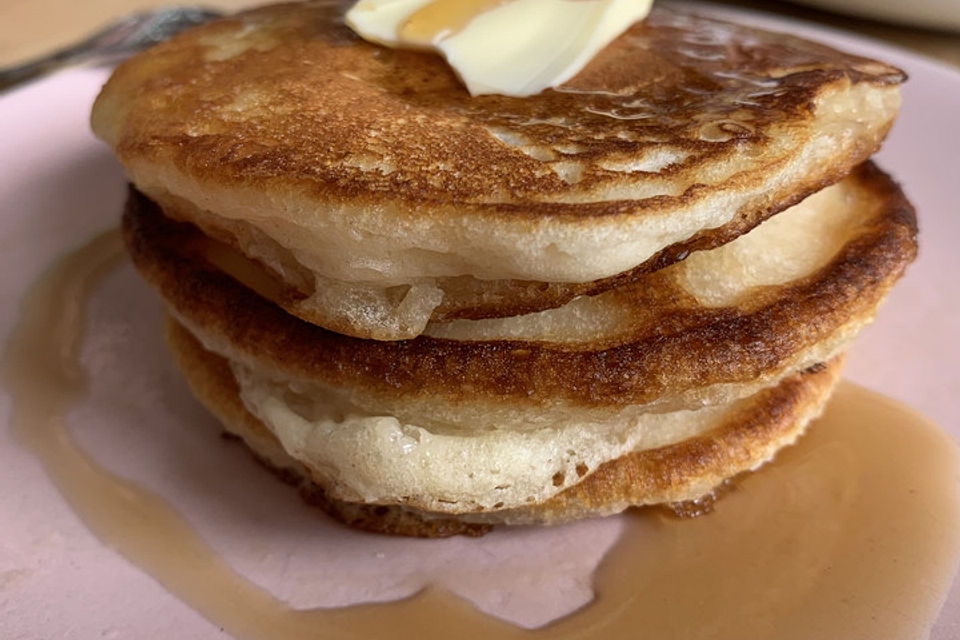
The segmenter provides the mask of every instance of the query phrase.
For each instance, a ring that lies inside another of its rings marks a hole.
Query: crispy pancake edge
[[[632,506],[682,502],[700,498],[731,477],[754,468],[773,457],[777,450],[794,442],[812,418],[818,415],[839,377],[841,358],[787,378],[778,385],[760,392],[721,427],[703,435],[667,447],[630,454],[604,464],[577,484],[542,504],[517,509],[456,515],[429,513],[410,506],[350,503],[331,497],[311,478],[308,470],[283,452],[279,443],[263,423],[247,411],[240,400],[238,387],[225,359],[205,349],[189,331],[169,318],[165,329],[168,347],[198,400],[219,419],[228,432],[241,438],[258,459],[289,483],[299,487],[302,496],[337,519],[354,528],[389,534],[426,537],[443,537],[460,534],[481,535],[497,524],[554,524],[597,515],[611,515]]]
[[[916,221],[913,209],[895,182],[869,162],[853,175],[884,201],[883,213],[866,233],[847,244],[830,263],[809,277],[783,287],[776,299],[746,314],[733,308],[705,309],[696,314],[664,319],[663,328],[651,337],[593,350],[519,341],[461,342],[424,337],[394,342],[362,340],[333,333],[295,318],[182,249],[196,229],[166,220],[146,199],[134,194],[128,202],[123,225],[126,242],[138,271],[160,292],[177,317],[243,351],[262,366],[272,368],[293,379],[318,380],[333,386],[359,387],[372,395],[416,394],[461,403],[491,397],[535,406],[558,401],[590,406],[649,403],[666,394],[717,385],[747,382],[784,369],[795,355],[851,325],[860,326],[872,317],[879,303],[916,254]]]

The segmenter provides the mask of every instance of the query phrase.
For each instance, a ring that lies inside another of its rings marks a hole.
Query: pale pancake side
[[[735,304],[712,306],[700,302],[677,282],[684,266],[651,274],[638,283],[604,295],[595,318],[611,315],[616,321],[600,334],[585,332],[582,337],[549,335],[537,322],[521,336],[463,334],[457,339],[422,336],[413,340],[394,342],[360,340],[329,332],[288,315],[205,261],[192,247],[199,234],[193,227],[168,221],[149,202],[134,193],[124,219],[125,236],[136,265],[148,282],[158,289],[177,318],[202,337],[206,346],[278,379],[311,381],[348,394],[350,401],[370,411],[421,417],[435,412],[448,422],[460,421],[457,412],[477,408],[461,421],[476,424],[480,413],[498,417],[498,407],[535,413],[558,411],[605,411],[611,407],[659,403],[660,411],[725,400],[748,394],[797,370],[832,357],[875,312],[879,303],[916,253],[915,216],[900,190],[885,174],[868,164],[837,188],[850,196],[850,206],[862,212],[853,231],[830,258],[807,275],[783,284],[751,287]],[[566,307],[544,314],[566,314]]]
[[[840,361],[789,377],[776,386],[740,403],[742,408],[726,422],[710,432],[673,445],[630,454],[604,464],[576,484],[543,503],[514,509],[452,515],[426,511],[399,504],[369,504],[353,503],[333,498],[304,465],[289,456],[266,426],[246,410],[227,361],[204,349],[188,330],[172,321],[167,324],[168,345],[197,398],[218,417],[228,431],[242,438],[258,458],[301,489],[305,496],[350,526],[383,533],[437,537],[459,534],[479,535],[495,524],[555,524],[575,519],[616,513],[631,506],[673,503],[698,499],[738,473],[755,469],[774,456],[777,450],[795,441],[812,418],[819,414],[839,376]]]

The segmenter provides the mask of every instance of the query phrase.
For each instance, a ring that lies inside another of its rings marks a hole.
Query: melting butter
[[[360,0],[346,14],[346,23],[363,38],[389,47],[431,49],[442,54],[472,95],[495,94],[526,96],[560,85],[574,76],[600,51],[635,22],[644,18],[650,11],[652,0]]]
[[[473,18],[506,3],[509,0],[434,0],[424,4],[401,23],[398,32],[398,39],[414,46],[429,47],[439,40],[463,30]]]

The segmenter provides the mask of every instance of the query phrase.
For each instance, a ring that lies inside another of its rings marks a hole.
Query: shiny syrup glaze
[[[406,600],[328,610],[295,611],[238,574],[203,541],[172,506],[152,491],[110,474],[79,449],[64,425],[64,416],[84,395],[84,371],[79,359],[89,295],[122,254],[119,236],[112,231],[62,259],[31,289],[4,358],[4,380],[13,397],[12,424],[16,437],[43,465],[55,485],[92,532],[213,623],[238,638],[263,639],[416,637],[421,638],[634,638],[640,633],[653,638],[862,638],[913,639],[923,636],[936,616],[960,553],[960,509],[957,490],[958,458],[955,443],[938,428],[904,406],[850,384],[841,385],[825,416],[795,445],[757,473],[738,479],[708,516],[681,520],[654,509],[628,513],[626,532],[595,573],[596,600],[584,608],[537,631],[527,631],[484,615],[453,595],[429,588]]]

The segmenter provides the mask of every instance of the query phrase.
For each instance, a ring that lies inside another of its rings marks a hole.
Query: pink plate
[[[167,497],[234,569],[294,607],[336,606],[354,602],[391,600],[414,592],[427,583],[438,584],[475,602],[484,611],[526,626],[539,626],[591,600],[592,571],[623,529],[621,519],[596,520],[550,529],[499,530],[481,539],[407,540],[350,532],[302,503],[294,492],[254,466],[243,448],[220,440],[214,420],[196,405],[165,355],[160,337],[160,304],[125,264],[96,291],[83,361],[91,373],[91,395],[70,415],[69,428],[82,447],[104,466]],[[817,39],[901,66],[910,74],[901,115],[878,162],[902,182],[921,215],[921,256],[852,351],[847,368],[847,378],[909,403],[960,439],[960,377],[955,372],[960,359],[960,253],[955,246],[960,236],[960,73],[913,54],[839,32],[742,11],[704,6],[704,10]],[[90,534],[52,486],[37,462],[2,428],[0,438],[0,638],[220,638],[222,632]],[[28,287],[58,255],[117,223],[125,190],[123,174],[109,151],[89,134],[87,112],[107,72],[90,69],[65,72],[0,97],[0,119],[4,128],[0,156],[0,333],[6,340],[17,317],[18,302]],[[931,637],[940,640],[960,637],[960,590],[956,583]],[[6,394],[0,396],[0,416],[7,425],[11,405]]]

